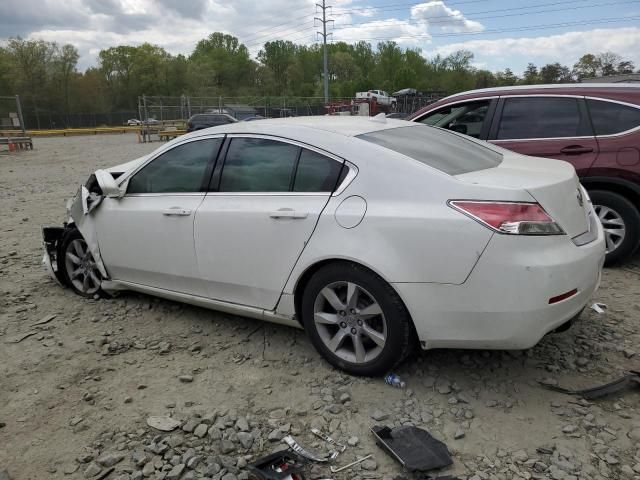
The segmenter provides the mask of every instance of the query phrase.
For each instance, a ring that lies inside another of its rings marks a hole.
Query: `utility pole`
[[[332,34],[327,32],[327,23],[334,21],[332,20],[327,20],[326,15],[326,10],[332,7],[326,6],[326,0],[322,0],[322,4],[318,3],[315,5],[322,10],[322,18],[316,17],[314,18],[322,23],[322,32],[317,32],[317,34],[321,35],[323,39],[323,71],[324,99],[326,105],[329,101],[328,72],[328,62],[327,41],[327,37]]]

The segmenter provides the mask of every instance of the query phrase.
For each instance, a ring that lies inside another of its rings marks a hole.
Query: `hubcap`
[[[387,324],[381,307],[374,297],[366,290],[355,283],[342,281],[332,283],[323,288],[317,296],[314,305],[314,320],[319,336],[327,348],[341,359],[353,363],[364,363],[372,361],[381,354],[386,342],[387,332]]]
[[[594,205],[594,209],[603,227],[606,244],[606,253],[610,253],[617,249],[622,243],[624,241],[626,230],[624,222],[620,214],[609,207],[601,205]]]
[[[86,242],[82,239],[74,239],[67,247],[65,254],[65,264],[68,275],[74,287],[83,293],[90,295],[97,292],[101,284],[101,276],[93,258],[87,247]]]

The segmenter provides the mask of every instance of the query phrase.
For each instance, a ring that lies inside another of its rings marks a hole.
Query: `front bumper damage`
[[[42,226],[42,232],[44,252],[42,263],[47,272],[60,286],[67,286],[67,282],[60,265],[61,247],[64,237],[68,231],[77,228],[86,242],[104,282],[109,280],[109,276],[101,257],[95,222],[92,213],[100,204],[104,198],[99,181],[95,173],[89,179],[86,185],[81,186],[74,197],[67,202],[67,211],[68,221],[62,226]]]

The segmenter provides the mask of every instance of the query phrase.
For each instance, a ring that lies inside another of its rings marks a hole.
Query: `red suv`
[[[430,105],[411,115],[408,119],[462,133],[526,155],[554,158],[570,162],[575,168],[590,196],[605,230],[607,250],[606,264],[610,265],[631,256],[640,243],[640,85],[628,84],[563,84],[491,88],[465,92],[453,95]]]

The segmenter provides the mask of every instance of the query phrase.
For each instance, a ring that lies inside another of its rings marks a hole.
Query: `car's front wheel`
[[[335,263],[323,267],[315,273],[305,288],[302,301],[302,317],[305,328],[313,344],[328,362],[336,367],[355,375],[378,376],[388,372],[404,359],[412,346],[413,328],[410,317],[403,303],[392,287],[376,274],[358,265],[349,263]]]
[[[633,254],[640,241],[640,214],[634,205],[625,197],[613,192],[601,190],[594,190],[589,192],[595,211],[599,218],[604,230],[606,245],[606,265],[610,266],[623,261]]]
[[[66,282],[77,294],[87,297],[92,297],[101,292],[102,276],[89,249],[85,240],[76,228],[67,232],[62,241],[58,258],[58,266],[61,271]]]

